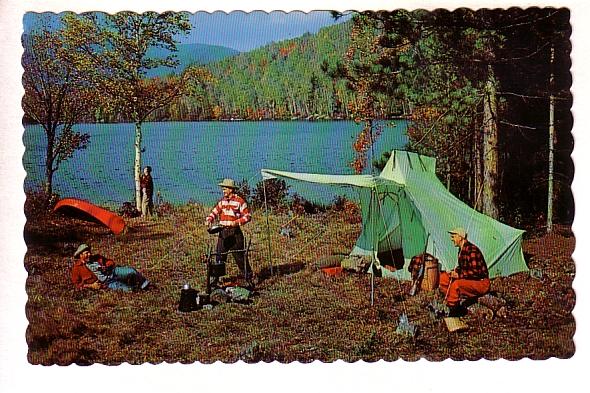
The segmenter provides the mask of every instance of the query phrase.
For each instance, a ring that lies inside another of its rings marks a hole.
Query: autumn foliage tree
[[[22,59],[22,63],[24,71],[22,79],[25,92],[22,102],[26,122],[38,123],[43,128],[47,141],[45,159],[45,173],[44,192],[48,201],[53,192],[53,176],[62,162],[72,157],[75,151],[86,147],[89,141],[89,134],[77,132],[72,127],[86,117],[91,109],[94,99],[88,84],[83,81],[78,72],[65,61],[65,47],[59,31],[43,24],[38,29],[27,35],[23,35],[23,41],[24,53]]]
[[[146,12],[142,14],[131,12],[121,12],[113,15],[93,12],[79,15],[68,13],[64,18],[64,38],[68,46],[70,63],[81,73],[85,75],[89,83],[93,85],[101,99],[101,104],[108,110],[123,114],[135,124],[134,157],[135,205],[140,208],[141,198],[140,185],[142,142],[142,125],[152,113],[168,105],[178,98],[195,90],[194,86],[205,82],[209,75],[206,71],[195,67],[188,68],[182,75],[163,78],[147,78],[148,71],[160,67],[174,67],[177,63],[175,55],[178,35],[189,33],[191,27],[186,13],[164,12],[165,13]],[[164,57],[149,57],[148,50],[153,47],[165,48],[170,55]]]
[[[395,72],[391,60],[393,56],[391,50],[379,44],[379,36],[374,33],[379,29],[379,19],[372,18],[368,15],[360,13],[354,17],[350,35],[350,45],[346,53],[340,76],[348,79],[348,87],[355,92],[354,101],[349,104],[349,110],[356,122],[361,123],[363,127],[353,144],[355,159],[350,164],[356,173],[361,173],[367,165],[369,154],[384,127],[376,121],[392,111],[385,103],[392,101],[395,93],[392,89],[394,87],[390,75]]]

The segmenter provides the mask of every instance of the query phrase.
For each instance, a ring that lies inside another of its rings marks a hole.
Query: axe
[[[420,267],[418,273],[416,277],[413,281],[412,286],[410,292],[410,296],[415,296],[417,292],[418,288],[418,286],[423,278],[425,265],[425,261],[424,260]]]
[[[426,257],[426,252],[429,238],[430,234],[428,232],[425,243],[424,251],[422,254],[422,263],[419,269],[418,273],[416,277],[413,281],[412,286],[410,292],[410,296],[415,296],[418,290],[418,286],[421,282],[423,278],[425,269]]]

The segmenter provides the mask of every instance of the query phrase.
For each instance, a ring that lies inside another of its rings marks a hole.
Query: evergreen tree
[[[446,180],[448,186],[457,194],[477,205],[483,212],[496,218],[500,216],[502,174],[509,165],[506,161],[510,137],[514,129],[530,128],[531,114],[520,105],[512,107],[513,97],[537,97],[541,100],[549,98],[548,79],[549,56],[545,53],[551,43],[567,49],[569,27],[567,10],[535,9],[481,10],[459,9],[455,11],[438,10],[430,12],[424,10],[362,13],[355,16],[350,51],[354,52],[348,78],[356,85],[357,97],[361,99],[361,109],[368,108],[375,112],[376,91],[372,86],[384,84],[391,92],[387,93],[391,99],[403,99],[411,120],[409,134],[412,150],[436,156],[439,160],[439,172]],[[515,77],[529,82],[513,91]],[[566,50],[560,52],[560,58],[568,58]],[[528,93],[533,85],[538,93],[532,95]],[[527,110],[539,108],[538,104],[531,104]],[[568,95],[567,86],[558,95]],[[569,107],[564,103],[563,111],[567,112]],[[546,115],[532,115],[538,119]]]

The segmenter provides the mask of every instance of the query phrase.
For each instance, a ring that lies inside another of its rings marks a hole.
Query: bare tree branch
[[[521,128],[533,130],[538,130],[538,128],[522,125],[512,123],[502,120],[500,120],[499,123],[502,124],[518,128]]]

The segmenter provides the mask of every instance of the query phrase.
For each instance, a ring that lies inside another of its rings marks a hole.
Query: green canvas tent
[[[468,239],[482,249],[491,277],[504,276],[528,270],[524,258],[521,244],[524,231],[510,227],[474,210],[454,196],[445,188],[435,174],[436,162],[434,158],[394,149],[384,169],[378,176],[368,175],[330,175],[290,172],[262,169],[263,179],[282,178],[323,184],[352,186],[359,192],[362,217],[362,231],[350,255],[369,256],[384,276],[394,276],[400,278],[410,278],[407,269],[409,259],[425,251],[437,257],[446,271],[454,268],[457,262],[457,248],[451,243],[448,231],[456,227],[466,228]],[[403,255],[404,268],[392,273],[385,269],[381,269],[380,258],[394,251]]]

